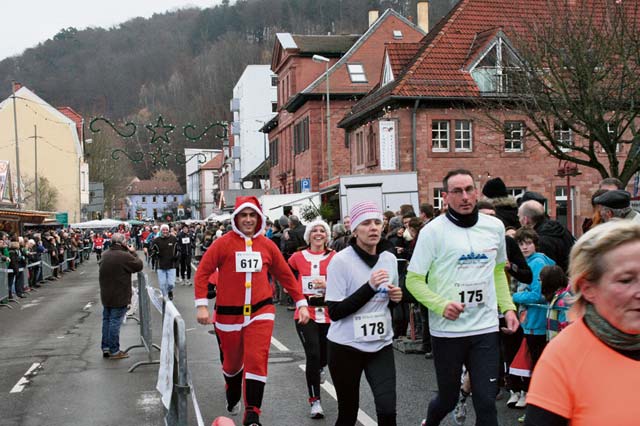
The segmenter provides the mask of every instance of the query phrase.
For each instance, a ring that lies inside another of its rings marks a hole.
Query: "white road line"
[[[360,424],[364,426],[377,426],[377,422],[367,415],[363,410],[359,409],[357,418]],[[332,384],[327,381],[320,386],[332,397],[337,401],[337,396],[335,388]],[[302,364],[298,367],[305,372],[306,366]]]
[[[81,309],[84,311],[86,311],[90,309],[93,304],[93,302],[89,302]]]
[[[274,337],[272,335],[271,340],[271,344],[277,348],[279,350],[285,352],[289,352],[290,350],[284,345],[280,342]]]
[[[23,391],[25,386],[30,382],[27,378],[34,371],[41,366],[41,363],[33,363],[31,366],[20,380],[14,386],[11,390],[10,393],[19,393]]]

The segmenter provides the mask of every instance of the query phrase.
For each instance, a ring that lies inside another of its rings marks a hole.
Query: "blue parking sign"
[[[303,178],[305,179],[301,179],[301,192],[310,192],[311,188],[311,185],[310,178]]]

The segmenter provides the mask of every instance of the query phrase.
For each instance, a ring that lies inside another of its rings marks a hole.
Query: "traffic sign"
[[[311,185],[310,178],[305,178],[301,180],[301,192],[310,192],[311,190]]]

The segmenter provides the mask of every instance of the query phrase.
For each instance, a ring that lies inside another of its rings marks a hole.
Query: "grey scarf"
[[[603,342],[614,349],[621,351],[640,351],[640,334],[633,335],[622,332],[613,326],[597,312],[595,308],[592,304],[588,303],[586,309],[584,316],[584,321],[591,331]]]

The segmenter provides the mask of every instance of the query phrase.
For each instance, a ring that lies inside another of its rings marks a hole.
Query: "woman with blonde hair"
[[[638,257],[640,250],[640,225],[625,219],[602,224],[585,233],[574,246],[571,252],[569,269],[572,289],[576,299],[572,309],[576,320],[549,343],[535,367],[527,400],[528,405],[525,425],[539,425],[552,426],[569,424],[573,426],[602,425],[628,426],[637,425],[640,412],[637,396],[637,385],[640,381],[640,261]]]

